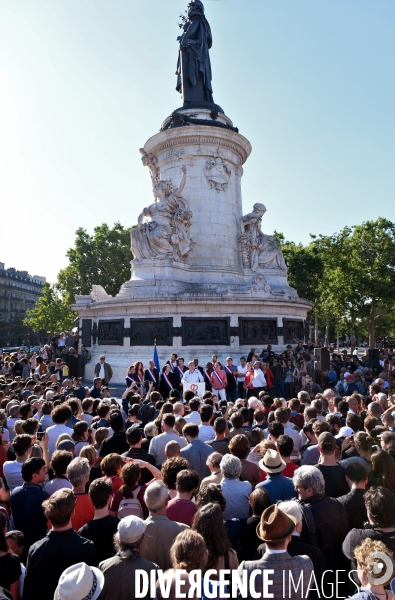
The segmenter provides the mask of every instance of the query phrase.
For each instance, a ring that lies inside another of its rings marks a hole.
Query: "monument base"
[[[115,298],[108,296],[100,286],[94,286],[91,296],[77,296],[75,308],[79,314],[82,343],[89,347],[92,355],[91,362],[86,366],[85,377],[93,380],[93,369],[101,354],[105,354],[107,362],[112,366],[114,374],[112,382],[118,384],[124,383],[128,367],[136,361],[141,360],[145,367],[153,357],[155,339],[161,367],[169,360],[171,352],[175,352],[187,362],[196,356],[203,367],[214,353],[223,364],[227,356],[232,356],[237,365],[241,356],[247,356],[252,347],[259,352],[268,344],[272,344],[274,351],[283,351],[288,343],[294,344],[305,340],[306,316],[311,307],[308,302],[297,297],[287,299],[273,297],[264,299],[253,296],[260,291],[249,290],[248,295],[235,295],[228,291],[221,294],[198,293],[164,297],[156,296],[141,298],[128,298],[121,293]]]
[[[102,353],[114,371],[113,383],[124,384],[129,366],[139,360],[146,366],[153,357],[155,340],[162,367],[173,352],[187,361],[197,357],[203,367],[214,353],[223,364],[230,354],[237,365],[241,356],[247,356],[253,347],[259,352],[270,343],[277,352],[283,350],[287,345],[305,341],[306,317],[311,305],[288,284],[286,267],[278,240],[262,232],[261,225],[266,209],[263,204],[255,203],[251,212],[243,215],[241,185],[244,165],[251,151],[251,144],[238,130],[224,113],[205,106],[175,110],[163,123],[160,132],[151,137],[140,150],[143,165],[148,167],[151,179],[154,201],[143,209],[131,234],[131,247],[134,257],[131,263],[131,279],[123,284],[116,298],[109,296],[101,286],[94,286],[89,296],[77,296],[74,308],[79,314],[81,343],[90,348],[92,357],[85,374],[88,379],[93,379],[93,369]]]

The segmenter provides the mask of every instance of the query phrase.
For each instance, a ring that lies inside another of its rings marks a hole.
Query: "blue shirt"
[[[214,451],[212,447],[206,444],[202,441],[198,439],[192,439],[190,443],[186,447],[182,448],[180,453],[181,457],[187,459],[190,469],[197,471],[202,479],[210,475],[211,473],[206,463],[208,456]]]
[[[298,497],[293,484],[292,479],[285,477],[280,473],[278,474],[267,474],[266,480],[260,483],[255,487],[261,487],[265,489],[268,493],[270,498],[270,503],[273,504],[280,500],[288,500]]]
[[[247,481],[241,481],[237,479],[229,479],[223,478],[220,484],[223,494],[226,500],[226,507],[223,516],[224,520],[237,519],[248,519],[250,512],[249,497],[252,491],[251,483]]]

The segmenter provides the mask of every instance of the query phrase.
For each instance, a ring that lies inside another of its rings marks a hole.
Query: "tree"
[[[27,311],[24,324],[31,327],[35,332],[44,331],[48,333],[58,332],[72,329],[76,313],[72,311],[64,299],[59,294],[55,286],[51,286],[48,282],[44,282],[42,296],[40,296],[34,309]]]
[[[281,249],[288,269],[288,284],[296,289],[300,297],[314,303],[317,299],[317,292],[319,281],[322,276],[323,270],[323,263],[319,252],[315,246],[311,244],[307,246],[300,244],[297,245],[293,242],[285,241],[284,235],[275,231],[274,235],[279,241],[281,245]]]
[[[58,273],[58,289],[69,304],[73,304],[75,295],[86,295],[90,293],[93,285],[101,285],[111,295],[117,295],[122,284],[130,278],[130,261],[132,257],[130,246],[130,229],[123,227],[118,221],[111,230],[106,224],[95,227],[93,235],[89,235],[85,229],[79,228],[76,232],[76,239],[74,248],[68,249],[67,256],[70,264]]]
[[[324,267],[323,275],[320,281],[320,305],[331,318],[346,319],[350,326],[352,348],[354,348],[356,325],[367,325],[369,333],[369,346],[375,348],[375,322],[381,317],[388,314],[394,305],[395,279],[395,224],[383,218],[373,221],[369,221],[353,227],[346,227],[338,233],[331,236],[318,236],[314,242],[320,254]]]
[[[375,221],[367,221],[353,228],[351,239],[350,267],[355,274],[355,290],[360,300],[364,302],[364,306],[369,332],[369,347],[375,347],[375,323],[378,318],[388,313],[394,307],[395,291],[395,224],[388,220],[380,217]]]

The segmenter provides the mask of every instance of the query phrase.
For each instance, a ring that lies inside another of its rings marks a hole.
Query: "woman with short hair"
[[[227,504],[223,517],[226,520],[235,518],[239,519],[248,518],[249,514],[249,497],[252,490],[252,485],[247,481],[240,481],[240,477],[242,470],[242,464],[239,458],[230,454],[226,454],[222,459],[220,465],[222,480],[220,485]]]

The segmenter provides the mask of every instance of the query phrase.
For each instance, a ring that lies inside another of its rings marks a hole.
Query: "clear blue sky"
[[[149,171],[141,165],[139,149],[159,129],[163,119],[182,104],[175,89],[177,52],[178,17],[188,0],[0,0],[0,203],[3,220],[0,261],[55,281],[58,270],[68,264],[64,254],[73,243],[75,230],[81,225],[91,231],[96,224],[120,221],[127,227],[135,223],[140,210],[152,201]],[[243,181],[243,205],[246,213],[256,201],[265,203],[268,209],[263,228],[269,233],[276,229],[295,242],[309,242],[309,232],[329,234],[345,226],[382,216],[395,220],[395,82],[395,2],[391,0],[205,0],[206,14],[213,32],[212,58],[214,99],[252,143],[253,151],[246,165]]]

